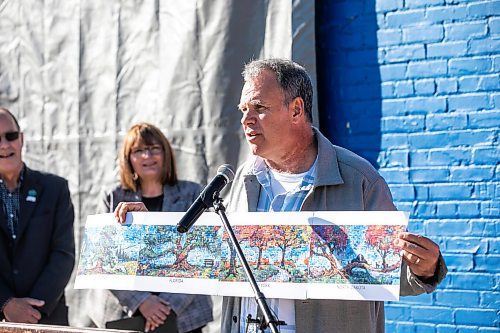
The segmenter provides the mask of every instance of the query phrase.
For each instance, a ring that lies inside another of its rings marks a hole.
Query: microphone
[[[234,168],[229,164],[223,164],[217,169],[217,174],[207,186],[206,186],[198,197],[189,208],[177,225],[177,230],[179,233],[183,233],[187,232],[205,210],[213,205],[215,199],[223,188],[234,179]]]

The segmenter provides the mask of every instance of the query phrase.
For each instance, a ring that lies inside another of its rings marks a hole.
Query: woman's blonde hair
[[[132,126],[127,133],[124,139],[120,155],[120,178],[121,184],[124,189],[136,192],[140,185],[140,181],[137,177],[130,161],[130,157],[132,148],[136,143],[142,143],[146,145],[150,145],[159,144],[162,148],[164,153],[163,155],[162,184],[166,184],[173,185],[177,183],[177,175],[174,155],[170,143],[160,129],[153,125],[148,123],[139,123]]]

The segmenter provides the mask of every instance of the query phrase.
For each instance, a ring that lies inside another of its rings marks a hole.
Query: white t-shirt
[[[295,316],[295,304],[293,299],[266,299],[271,311],[278,320],[285,321],[287,325],[277,327],[281,333],[296,333]],[[312,168],[315,168],[317,159],[308,171],[298,174],[281,173],[270,169],[268,170],[271,182],[271,188],[274,196],[295,190],[302,182],[304,176],[310,172]],[[250,325],[247,331],[247,326],[246,319],[249,313],[255,319],[257,315],[257,304],[254,298],[244,297],[241,302],[240,325],[240,333],[260,333],[258,325],[254,324]],[[265,201],[266,191],[262,190],[259,199],[259,205]],[[263,162],[260,167],[266,167]],[[270,332],[269,328],[264,332]]]

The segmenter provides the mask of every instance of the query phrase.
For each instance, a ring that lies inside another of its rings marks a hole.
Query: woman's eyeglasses
[[[11,142],[16,140],[19,138],[20,132],[18,131],[13,131],[11,132],[6,132],[5,134],[1,135],[0,136],[0,143],[4,138],[9,142]]]
[[[149,146],[136,148],[132,149],[130,154],[136,157],[141,156],[143,156],[147,153],[151,155],[158,155],[162,153],[163,152],[163,148],[159,145],[152,145],[154,146]]]

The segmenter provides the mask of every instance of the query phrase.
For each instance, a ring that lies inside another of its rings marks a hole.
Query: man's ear
[[[302,98],[300,97],[295,97],[290,104],[292,117],[295,120],[297,120],[301,118],[301,116],[304,116],[304,102]]]

